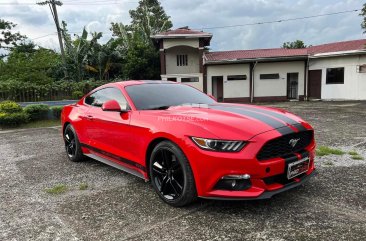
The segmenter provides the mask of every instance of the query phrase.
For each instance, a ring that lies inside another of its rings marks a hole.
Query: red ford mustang
[[[248,200],[269,198],[273,195],[300,185],[309,179],[314,173],[314,151],[315,147],[314,134],[312,127],[300,118],[288,112],[277,109],[250,105],[218,103],[212,98],[190,86],[166,81],[128,81],[107,84],[92,91],[75,104],[67,106],[62,111],[63,136],[68,157],[71,161],[81,161],[87,156],[150,181],[159,196],[167,203],[174,206],[183,206],[193,201],[198,197],[215,199]]]

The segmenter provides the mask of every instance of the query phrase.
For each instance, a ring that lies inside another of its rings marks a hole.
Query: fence
[[[75,98],[74,94],[77,91],[84,93],[84,94],[101,85],[105,84],[105,82],[99,81],[85,81],[81,82],[59,81],[54,82],[50,84],[41,85],[33,83],[26,83],[10,82],[0,82],[0,101],[5,100],[12,100],[18,102],[48,101],[70,99]]]

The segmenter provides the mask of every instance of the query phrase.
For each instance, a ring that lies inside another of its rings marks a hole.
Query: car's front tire
[[[73,126],[69,124],[65,127],[64,132],[64,138],[66,153],[70,161],[77,162],[84,161],[85,157],[82,152],[80,143],[75,130]]]
[[[162,200],[170,205],[178,207],[187,205],[192,202],[197,198],[197,194],[193,174],[189,162],[180,148],[170,141],[162,141],[154,148],[150,157],[149,168],[149,173],[152,185],[155,190]]]

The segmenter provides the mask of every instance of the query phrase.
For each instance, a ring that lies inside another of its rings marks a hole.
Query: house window
[[[358,71],[356,72],[362,73],[366,73],[366,64],[358,66]]]
[[[344,84],[344,68],[342,67],[340,68],[327,68],[326,77],[326,84]]]
[[[188,56],[186,55],[177,55],[177,66],[187,66],[188,64]]]
[[[260,79],[279,79],[280,77],[279,73],[276,73],[272,74],[260,74]]]
[[[197,77],[192,77],[188,78],[181,78],[181,82],[199,82],[199,78]]]
[[[241,80],[246,80],[247,78],[247,76],[245,75],[228,75],[227,78],[228,81]]]

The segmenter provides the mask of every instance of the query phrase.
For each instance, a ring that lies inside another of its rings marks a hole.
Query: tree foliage
[[[364,17],[363,18],[362,22],[361,23],[361,28],[365,31],[362,33],[366,33],[366,2],[363,6],[362,10],[361,11],[360,16]]]
[[[29,41],[25,43],[26,37],[14,32],[13,28],[15,24],[1,20],[0,24],[1,36],[0,43],[10,47],[8,57],[0,60],[0,100],[30,101],[53,100],[71,98],[73,93],[84,94],[98,86],[111,81],[125,79],[160,79],[160,69],[159,52],[149,37],[159,32],[166,31],[172,27],[171,21],[157,0],[141,0],[136,10],[130,10],[131,23],[127,25],[120,23],[112,23],[111,30],[113,34],[112,38],[104,44],[100,43],[103,33],[88,33],[84,27],[81,35],[69,35],[66,22],[62,22],[62,36],[65,48],[66,66],[62,60],[60,54],[52,50],[42,48]],[[64,70],[68,71],[68,79],[64,79]],[[2,37],[5,33],[6,39]]]
[[[36,49],[33,43],[28,44],[23,44],[19,46],[14,48],[9,55],[6,61],[0,64],[0,82],[6,82],[12,80],[16,81],[20,83],[29,82],[40,84],[44,84],[49,83],[53,81],[53,77],[57,72],[57,67],[60,66],[60,56],[52,50],[41,48]]]
[[[152,35],[169,30],[173,26],[169,16],[165,12],[159,1],[155,0],[141,0],[136,10],[130,10],[131,24],[129,25],[125,25],[121,23],[112,23],[111,31],[116,38],[115,40],[121,47],[125,61],[123,72],[123,77],[126,79],[160,79],[160,64],[158,51],[153,44],[150,37]]]
[[[138,7],[134,10],[129,11],[132,21],[130,27],[132,31],[141,31],[145,40],[150,40],[150,36],[165,31],[169,29],[173,26],[169,16],[165,12],[163,8],[158,0],[140,0]]]
[[[307,47],[302,40],[296,40],[292,42],[287,42],[283,43],[282,48],[290,49],[294,49],[305,48]]]
[[[2,48],[9,49],[16,45],[18,42],[25,39],[25,36],[22,35],[18,32],[15,33],[11,30],[17,25],[9,21],[6,21],[2,19],[0,19],[0,49]]]

